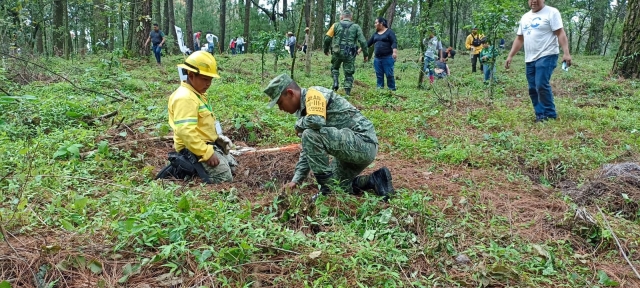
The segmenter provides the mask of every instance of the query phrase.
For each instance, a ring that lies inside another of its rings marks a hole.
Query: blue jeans
[[[492,63],[485,63],[487,64],[483,64],[484,80],[486,82],[490,80],[495,81],[495,75],[496,69],[495,64],[492,71],[491,67]]]
[[[199,51],[200,49],[200,47],[198,43],[194,43],[194,50],[193,52]]]
[[[424,59],[424,67],[423,71],[426,73],[428,73],[428,76],[434,76],[434,71],[435,59],[427,56],[425,56]]]
[[[215,45],[216,44],[210,43],[208,45],[208,52],[212,54],[214,53],[214,49]]]
[[[377,88],[384,88],[384,78],[386,74],[387,86],[390,90],[395,91],[396,89],[394,74],[394,65],[395,61],[392,56],[385,56],[387,57],[377,58],[379,57],[374,58],[374,67],[376,74],[377,84]]]
[[[235,55],[236,53],[236,48],[230,48],[232,55]]]
[[[157,44],[153,44],[152,46],[152,50],[156,59],[157,63],[161,63],[161,49],[162,47]]]
[[[557,66],[558,54],[542,57],[535,61],[526,63],[526,76],[528,83],[529,93],[535,112],[537,118],[556,118],[557,114],[555,108],[553,95],[550,84],[550,79],[554,69]]]

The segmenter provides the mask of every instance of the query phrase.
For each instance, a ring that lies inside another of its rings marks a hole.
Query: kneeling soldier
[[[286,73],[273,78],[264,91],[271,99],[269,108],[277,104],[280,110],[296,115],[298,119],[294,128],[302,140],[302,152],[296,165],[294,177],[290,183],[286,184],[284,188],[294,188],[307,177],[309,170],[313,172],[320,187],[320,193],[326,195],[331,192],[327,185],[337,181],[342,189],[349,193],[359,194],[364,190],[373,190],[379,195],[387,198],[394,193],[391,174],[388,169],[384,167],[367,176],[357,176],[374,161],[378,150],[378,140],[372,122],[360,113],[361,112],[345,99],[329,89],[315,86],[307,89],[301,89]],[[334,158],[330,166],[329,155]],[[317,193],[311,200],[315,200]]]
[[[211,183],[229,182],[233,180],[232,172],[237,165],[236,161],[228,152],[233,143],[216,128],[216,119],[205,93],[211,84],[212,78],[220,78],[217,72],[216,60],[210,53],[202,51],[196,51],[187,58],[184,63],[176,66],[187,71],[188,76],[186,82],[182,82],[180,87],[170,96],[168,101],[169,123],[174,132],[174,149],[183,154],[185,148],[192,153],[198,161],[202,163]]]

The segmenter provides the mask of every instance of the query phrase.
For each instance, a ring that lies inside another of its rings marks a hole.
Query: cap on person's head
[[[307,27],[306,26],[305,31],[309,31],[310,29],[311,28]]]
[[[472,29],[473,30],[478,30],[477,26],[473,26]]]
[[[276,105],[282,93],[293,81],[289,75],[283,73],[272,79],[265,89],[262,91],[269,96],[271,100],[267,106],[271,108]]]
[[[352,15],[351,11],[349,10],[344,10],[341,14],[341,15],[346,16],[347,16],[351,17]]]
[[[293,35],[293,32],[289,31],[288,33],[287,31],[287,35]]]

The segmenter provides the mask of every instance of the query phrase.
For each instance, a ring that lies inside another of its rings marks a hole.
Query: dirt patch
[[[569,182],[563,183],[562,192],[571,197],[576,204],[583,206],[599,205],[611,212],[633,221],[637,219],[640,208],[640,165],[632,162],[627,163],[611,164],[606,165],[601,169],[600,173],[591,180],[579,187],[578,188],[576,183]]]

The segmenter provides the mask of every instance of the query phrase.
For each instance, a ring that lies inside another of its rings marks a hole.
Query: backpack
[[[339,37],[333,40],[333,45],[332,52],[336,53],[341,51],[345,56],[350,55],[355,56],[357,52],[357,47],[354,42],[354,44],[341,44],[349,41],[346,39],[347,33],[351,27],[355,22],[351,22],[347,24],[341,23],[338,23],[343,29]]]
[[[187,149],[185,148],[178,152],[169,152],[168,157],[170,164],[163,168],[156,176],[153,180],[162,179],[167,179],[172,178],[181,179],[190,178],[197,175],[207,184],[211,184],[213,183],[204,169],[203,164],[198,161],[197,156]]]
[[[472,46],[481,46],[482,42],[481,44],[481,40],[480,37],[476,38],[472,36],[473,40],[472,42]]]

